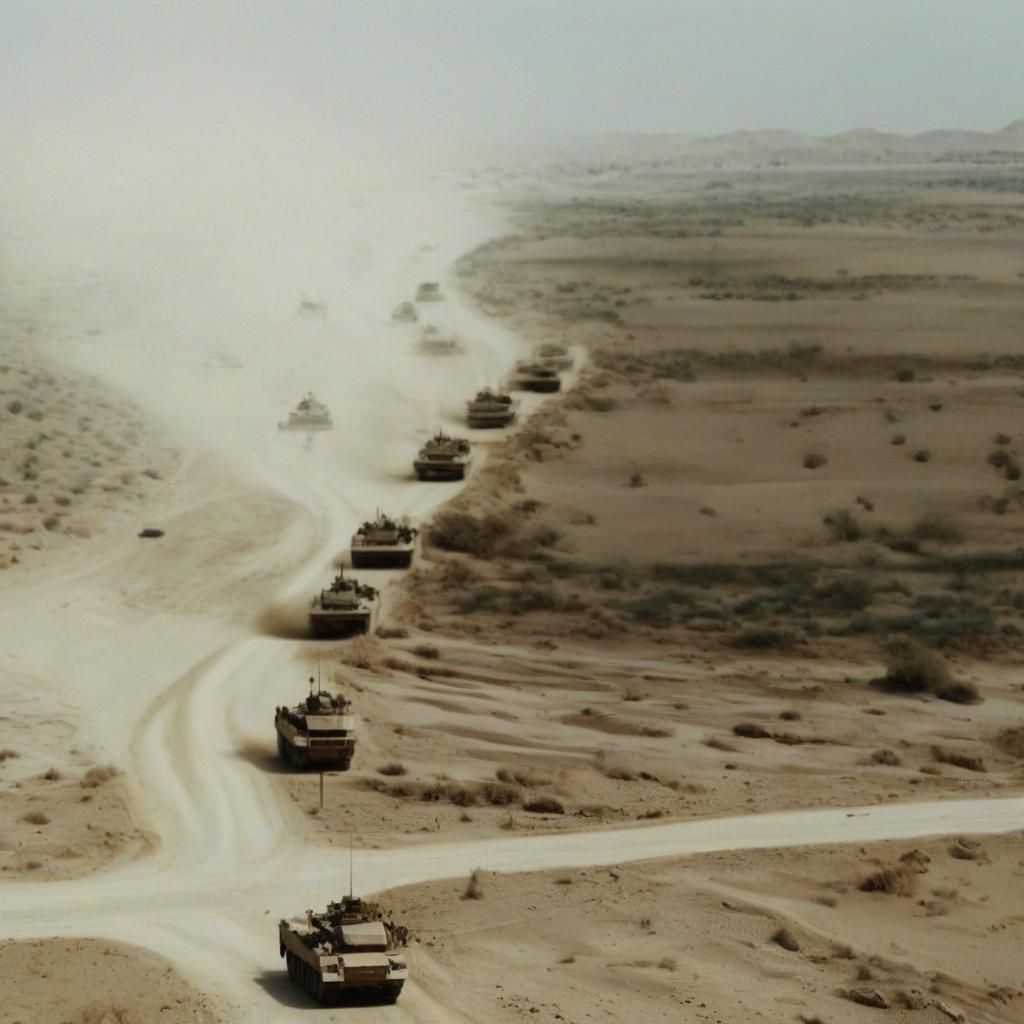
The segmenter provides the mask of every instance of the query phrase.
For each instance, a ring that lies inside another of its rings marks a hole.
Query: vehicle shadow
[[[294,774],[295,770],[287,765],[279,756],[275,747],[250,741],[240,744],[236,749],[233,756],[237,759],[248,763],[261,771],[277,774]]]
[[[312,1011],[342,1008],[354,1008],[377,1007],[390,1004],[373,990],[352,989],[321,1004],[310,997],[288,978],[287,971],[283,969],[279,971],[264,970],[258,973],[254,979],[259,986],[281,1006],[305,1009]]]

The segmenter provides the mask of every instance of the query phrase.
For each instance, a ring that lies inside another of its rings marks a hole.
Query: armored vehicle
[[[467,402],[467,422],[471,428],[498,428],[507,426],[515,419],[517,407],[509,395],[495,392],[485,389],[477,393],[473,400]]]
[[[376,992],[384,1002],[395,1003],[409,974],[404,952],[409,940],[408,929],[383,919],[379,907],[348,895],[340,902],[331,902],[322,913],[306,912],[305,920],[281,920],[279,924],[279,952],[286,961],[289,978],[317,1001],[323,1003],[351,990],[363,990],[372,995]]]
[[[536,360],[543,366],[561,371],[570,369],[573,365],[573,358],[565,344],[548,343],[537,346],[534,353]]]
[[[439,479],[463,479],[471,463],[471,451],[469,442],[464,439],[450,437],[439,431],[424,444],[414,462],[414,469],[418,480]]]
[[[460,353],[463,349],[462,344],[457,337],[451,334],[443,334],[436,326],[428,325],[421,330],[419,345],[421,352],[432,355],[448,355]]]
[[[288,764],[299,769],[313,766],[330,769],[346,770],[350,767],[355,745],[355,718],[351,713],[351,704],[344,696],[321,692],[310,694],[303,702],[291,708],[281,706],[276,708],[275,723],[279,756]]]
[[[555,369],[547,367],[535,362],[518,362],[510,382],[512,389],[539,392],[556,392],[560,390],[561,384],[560,376]]]
[[[417,530],[406,523],[397,521],[379,512],[374,520],[364,522],[352,537],[350,552],[352,567],[408,567],[412,561]]]
[[[443,301],[443,296],[441,292],[439,283],[435,282],[422,282],[417,289],[415,298],[417,302],[424,302]]]
[[[288,421],[279,423],[279,429],[321,430],[333,429],[333,425],[330,413],[327,407],[321,403],[309,392],[304,398],[300,400],[295,409],[289,413]]]
[[[318,637],[330,637],[369,632],[377,598],[376,589],[345,577],[343,571],[339,571],[331,585],[313,598],[309,617],[311,632]]]
[[[418,321],[418,313],[414,304],[408,301],[403,301],[392,312],[392,319],[396,321],[414,323]]]

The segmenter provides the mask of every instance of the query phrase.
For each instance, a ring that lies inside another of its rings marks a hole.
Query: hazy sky
[[[133,2],[129,0],[0,0],[0,124],[58,130],[231,124],[265,126],[300,118],[341,138],[434,134],[484,138],[618,131],[710,133],[738,128],[787,127],[824,134],[864,125],[905,132],[941,127],[997,128],[1024,115],[1024,0],[277,0]]]

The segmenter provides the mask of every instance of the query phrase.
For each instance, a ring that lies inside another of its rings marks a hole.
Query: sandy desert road
[[[188,264],[141,261],[132,292],[89,296],[64,288],[54,354],[131,392],[185,452],[188,461],[160,521],[169,530],[164,546],[141,548],[132,536],[0,593],[0,631],[8,640],[0,685],[29,675],[80,710],[87,744],[125,769],[145,826],[158,838],[151,853],[74,882],[19,882],[0,885],[0,935],[17,938],[52,935],[104,936],[145,946],[171,959],[194,983],[233,1004],[243,1022],[330,1019],[340,1011],[315,1010],[287,982],[277,954],[276,920],[336,897],[349,881],[345,854],[307,844],[264,772],[239,753],[266,738],[272,708],[300,689],[316,647],[263,624],[268,610],[297,616],[362,517],[376,509],[422,517],[452,493],[449,484],[418,484],[408,477],[409,459],[428,431],[454,425],[462,402],[475,387],[497,381],[517,353],[516,341],[458,304],[446,272],[454,258],[496,230],[452,190],[401,180],[351,188],[319,216],[315,245],[305,246],[288,223],[266,244],[266,258],[239,265],[203,260],[201,282]],[[356,888],[364,893],[483,868],[510,871],[612,863],[716,850],[915,837],[950,832],[1006,832],[1024,827],[1024,798],[796,812],[541,837],[481,841],[355,853]],[[471,344],[465,357],[429,360],[414,353],[414,331],[390,322],[389,311],[423,279],[441,279],[452,295],[435,317],[454,321]],[[441,1022],[461,1019],[456,1009],[413,981],[398,1006],[346,1009],[344,1020]],[[310,386],[333,409],[337,429],[311,438],[276,431],[276,420]],[[326,301],[325,318],[298,318],[295,308],[304,289]]]

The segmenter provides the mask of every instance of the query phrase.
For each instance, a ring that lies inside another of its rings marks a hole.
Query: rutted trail
[[[75,882],[6,884],[0,890],[6,936],[97,935],[143,944],[175,962],[203,987],[227,997],[250,1021],[297,1020],[309,1007],[281,974],[273,932],[275,918],[335,897],[347,874],[344,855],[307,844],[268,776],[243,757],[246,745],[266,736],[274,706],[299,685],[315,647],[261,630],[261,615],[274,608],[301,618],[308,595],[323,581],[358,521],[375,508],[422,517],[451,494],[451,487],[410,481],[408,464],[423,434],[450,421],[467,392],[497,380],[516,354],[514,341],[463,309],[448,312],[468,337],[469,355],[428,361],[413,353],[413,333],[386,319],[393,305],[489,231],[446,191],[405,191],[399,183],[351,194],[334,216],[330,251],[297,256],[328,305],[326,322],[297,320],[291,311],[299,283],[274,276],[288,261],[281,252],[260,275],[214,293],[230,309],[202,307],[182,322],[140,333],[133,302],[89,342],[79,338],[66,357],[132,389],[153,415],[171,426],[183,447],[208,452],[205,471],[182,474],[181,508],[169,510],[167,543],[141,551],[122,542],[90,572],[42,582],[0,607],[0,625],[12,638],[10,671],[34,671],[51,687],[73,694],[97,746],[126,769],[147,826],[160,838],[155,853]],[[509,871],[601,864],[718,850],[917,837],[945,832],[1010,832],[1024,821],[1024,798],[785,813],[528,838],[508,838],[358,853],[356,886],[364,892],[486,869]],[[335,431],[311,439],[277,432],[275,422],[307,387],[313,387],[334,412]],[[399,1007],[352,1010],[346,1019],[449,1021],[454,1018],[414,981]],[[186,518],[195,537],[211,550],[199,563],[175,556],[174,526]],[[49,628],[57,589],[67,604],[58,638],[42,664],[32,637]],[[240,370],[210,370],[219,352],[239,361]],[[343,275],[336,266],[362,252],[358,271]],[[245,294],[253,304],[233,318],[230,308]],[[205,614],[183,611],[198,594]],[[66,310],[68,331],[86,311]],[[257,520],[246,514],[258,506],[268,512]]]

